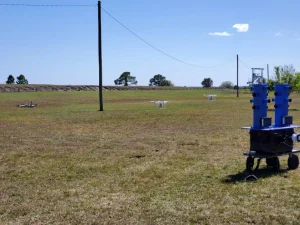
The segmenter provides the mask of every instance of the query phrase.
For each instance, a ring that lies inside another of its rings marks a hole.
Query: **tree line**
[[[138,81],[137,81],[135,76],[131,76],[130,73],[131,72],[123,72],[118,79],[114,80],[115,85],[122,85],[124,86],[137,85]],[[160,74],[156,74],[158,75],[154,75],[149,81],[149,86],[174,86],[173,82],[169,80],[166,79],[166,77]],[[213,80],[210,78],[204,78],[201,84],[202,84],[203,87],[212,87],[213,83]]]
[[[299,92],[300,90],[300,72],[297,72],[293,65],[291,64],[292,65],[276,66],[274,68],[274,74],[272,78],[267,81],[268,86],[269,84],[270,90],[274,90],[274,86],[281,83],[288,84],[291,86],[293,91],[295,91]]]
[[[297,72],[293,65],[275,66],[274,69],[274,73],[272,77],[267,80],[265,78],[263,83],[267,83],[272,91],[275,85],[281,83],[285,83],[290,85],[294,91],[300,92],[300,72]],[[114,80],[115,85],[122,85],[124,86],[137,85],[138,81],[137,81],[135,76],[131,76],[130,72],[123,72],[118,79]],[[149,86],[174,86],[174,84],[164,76],[160,74],[156,74],[149,81]],[[16,83],[13,75],[9,75],[7,79],[6,84],[28,84],[28,81],[24,75],[20,74],[16,79]],[[222,88],[232,88],[236,89],[238,87],[230,81],[223,81],[220,86]],[[201,84],[204,87],[208,88],[213,86],[213,80],[210,78],[204,78]]]
[[[28,84],[28,81],[24,75],[20,74],[20,76],[16,77],[17,79],[15,83],[15,79],[13,75],[9,75],[7,79],[6,84],[16,84],[14,83],[19,84]]]
[[[138,81],[137,81],[135,76],[131,76],[130,73],[131,72],[123,72],[118,79],[114,80],[115,85],[122,85],[124,86],[137,85]],[[171,81],[166,79],[166,77],[160,74],[156,74],[158,75],[154,75],[154,77],[149,80],[149,86],[174,86],[174,85]]]
[[[285,84],[290,84],[288,85],[292,87],[292,90],[299,92],[300,90],[300,72],[297,72],[293,65],[291,63],[290,65],[278,66],[274,66],[273,71],[273,76],[272,76],[268,79],[264,78],[262,83],[267,83],[270,88],[271,91],[273,91],[276,84],[284,83]],[[220,87],[223,88],[229,88],[237,89],[237,85],[235,85],[230,81],[225,81],[221,83]],[[212,87],[213,81],[209,78],[205,78],[202,82],[203,87]]]

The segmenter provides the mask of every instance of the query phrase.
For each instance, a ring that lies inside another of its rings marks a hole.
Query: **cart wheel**
[[[247,172],[252,173],[253,171],[254,162],[254,158],[249,156],[248,155],[246,162],[246,168]]]
[[[297,155],[291,154],[293,155],[289,156],[288,161],[288,168],[291,170],[297,169],[299,165],[299,159]]]
[[[266,158],[266,163],[268,167],[272,167],[273,165],[273,158]]]
[[[280,170],[280,163],[278,157],[274,157],[273,159],[272,157],[272,163],[273,169],[275,172],[279,172]]]

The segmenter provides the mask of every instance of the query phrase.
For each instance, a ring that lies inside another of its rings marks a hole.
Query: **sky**
[[[102,8],[134,33],[151,45],[149,46],[122,26],[104,11],[102,11],[102,35],[103,85],[114,85],[114,81],[126,70],[136,77],[139,85],[149,85],[150,78],[157,74],[161,74],[178,86],[200,86],[203,78],[210,78],[214,81],[213,85],[218,86],[224,81],[230,81],[236,85],[237,63],[236,58],[239,54],[239,85],[243,87],[252,76],[251,68],[265,68],[263,76],[267,77],[267,63],[270,67],[270,78],[274,75],[273,66],[293,64],[296,70],[300,71],[300,23],[299,16],[300,0],[273,1],[247,0],[242,1],[232,0],[212,0],[208,1],[190,0],[102,0]],[[98,49],[97,0],[0,0],[0,85],[5,82],[10,74],[16,77],[23,73],[31,84],[84,85],[98,85],[99,81],[98,70]],[[6,3],[11,4],[64,4],[95,5],[88,7],[37,7],[1,6]]]

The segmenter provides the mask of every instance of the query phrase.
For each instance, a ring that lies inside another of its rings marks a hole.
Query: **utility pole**
[[[98,48],[99,66],[99,97],[100,107],[100,111],[103,111],[103,104],[102,81],[102,34],[101,17],[101,1],[98,1]]]
[[[267,64],[267,78],[269,82],[269,64]]]
[[[239,76],[238,78],[239,74],[239,58],[237,54],[237,97],[239,97],[239,78],[238,80]]]

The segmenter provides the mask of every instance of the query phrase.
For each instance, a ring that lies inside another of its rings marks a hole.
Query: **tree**
[[[271,91],[273,91],[276,84],[288,84],[294,90],[299,92],[300,90],[300,73],[298,72],[296,72],[296,70],[292,64],[288,65],[280,66],[275,66],[274,69],[274,74],[273,78],[269,79],[267,82],[269,86]]]
[[[166,80],[162,82],[161,86],[174,86],[174,85],[170,80]]]
[[[26,79],[24,75],[20,74],[21,75],[17,77],[17,79],[16,83],[19,84],[28,84],[28,80]]]
[[[213,80],[210,78],[204,78],[204,79],[201,84],[202,84],[203,87],[212,87],[213,83]]]
[[[298,92],[300,91],[300,72],[298,73],[296,73],[295,76],[293,87],[294,90]]]
[[[275,79],[275,83],[280,83],[281,82],[280,67],[281,66],[276,66],[274,67]]]
[[[294,75],[296,72],[296,70],[292,64],[288,65],[283,65],[285,66],[281,67],[281,71],[282,75],[289,74],[290,74]]]
[[[290,65],[285,65],[282,67],[281,68],[281,79],[282,83],[285,83],[291,85],[289,86],[293,86],[294,82],[295,76],[296,71],[293,65],[292,64]]]
[[[292,86],[293,80],[295,77],[296,70],[295,69],[293,65],[291,64],[292,65],[276,66],[274,68],[274,73],[275,77],[274,79],[276,83],[286,83]]]
[[[14,79],[13,75],[9,75],[7,79],[6,84],[14,84],[15,82],[15,77]]]
[[[136,81],[136,77],[132,76],[130,76],[130,72],[123,72],[118,79],[114,80],[115,85],[122,85],[126,86],[131,85],[135,85],[139,82]]]
[[[269,79],[267,82],[267,83],[269,87],[269,89],[270,91],[274,91],[274,86],[276,85],[276,81],[272,79]]]
[[[230,81],[225,81],[221,83],[220,87],[223,88],[233,88],[234,86],[234,84]]]
[[[149,86],[174,86],[174,85],[170,80],[166,80],[166,77],[162,76],[164,75],[158,74],[156,75],[152,78],[151,78],[149,82]]]
[[[282,81],[282,83],[286,84],[290,84],[288,85],[293,86],[294,80],[295,78],[293,74],[284,74],[281,79]]]

